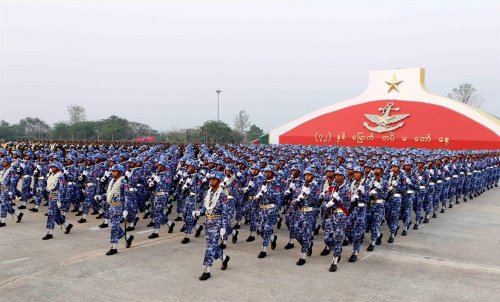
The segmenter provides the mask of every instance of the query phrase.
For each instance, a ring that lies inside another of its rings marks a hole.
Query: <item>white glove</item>
[[[102,200],[102,196],[100,195],[95,195],[94,198],[95,201],[101,201]]]
[[[69,170],[64,169],[63,172],[66,176],[69,172],[67,171]]]
[[[58,208],[61,208],[62,205],[60,201],[56,201],[58,202],[56,203]]]
[[[160,177],[159,176],[155,176],[154,178],[154,182],[155,180],[158,184],[160,181]]]
[[[255,197],[256,199],[260,199],[263,195],[261,191],[260,193],[258,193]]]
[[[255,185],[253,181],[251,181],[248,183],[248,187],[254,187],[254,185]]]
[[[225,228],[221,228],[220,231],[220,237],[223,237],[225,235],[226,231],[226,229]]]
[[[320,199],[324,199],[325,196],[325,192],[322,192],[319,197]]]
[[[359,195],[356,194],[351,197],[351,201],[354,201],[359,199]]]
[[[296,186],[294,182],[292,182],[289,187],[293,190],[297,189],[296,188]]]
[[[128,215],[128,211],[126,210],[124,210],[122,214],[123,214],[123,218],[126,219]]]
[[[200,211],[198,210],[194,210],[196,211],[192,211],[192,216],[195,218],[199,216],[200,216]]]
[[[420,175],[418,178],[419,181],[422,181],[423,179],[422,175],[421,177]]]
[[[363,195],[365,193],[365,189],[364,186],[360,185],[359,187],[358,185],[358,189]]]
[[[447,171],[449,171],[449,167],[447,166],[446,166],[443,168]]]
[[[40,193],[42,191],[40,187],[37,187],[36,190],[37,193]]]
[[[42,169],[41,165],[38,164],[36,167],[39,171],[40,170]]]
[[[411,185],[412,183],[410,178],[407,178],[406,181],[407,184]]]
[[[241,177],[242,175],[242,174],[239,170],[236,175],[237,177]]]
[[[82,173],[82,175],[87,176],[88,175],[88,171],[86,170],[85,169]]]
[[[185,183],[182,187],[183,192],[184,191],[188,189],[188,185],[186,184]]]
[[[8,194],[11,198],[13,196],[13,192],[10,192],[9,190]]]
[[[183,172],[182,176],[185,177],[189,176],[188,175],[188,173],[187,172]]]
[[[102,176],[104,177],[101,177],[100,181],[103,182],[107,181],[106,180],[106,176]]]
[[[306,187],[304,187],[303,186],[302,191],[305,195],[309,195],[311,192],[310,188]]]
[[[339,200],[340,200],[340,196],[339,196],[338,192],[334,192],[332,196],[334,199]]]
[[[334,204],[333,200],[331,200],[325,205],[327,209],[328,208],[329,208],[333,206]]]
[[[249,190],[248,186],[247,188],[246,186],[243,190],[243,193],[247,193]]]
[[[377,192],[374,188],[373,190],[371,190],[369,194],[371,195],[369,196],[372,196],[377,194]]]
[[[132,175],[130,171],[126,171],[125,174],[126,177],[129,178],[132,176]]]
[[[266,193],[268,190],[267,185],[263,185],[261,188],[261,192]]]
[[[430,175],[434,175],[434,170],[432,169],[430,170],[429,171]]]
[[[390,175],[391,178],[394,174],[391,170]]]
[[[109,177],[111,174],[111,172],[110,171],[106,171],[104,174],[105,177]]]
[[[199,173],[202,175],[205,175],[206,173],[207,172],[203,169],[201,169]]]
[[[206,177],[201,181],[204,183],[208,180]]]
[[[23,170],[25,168],[25,164],[23,163],[21,163],[20,166]]]
[[[375,181],[374,184],[375,188],[379,189],[383,188],[382,187],[380,183],[381,182]]]
[[[395,180],[392,181],[392,186],[397,186],[398,182]]]

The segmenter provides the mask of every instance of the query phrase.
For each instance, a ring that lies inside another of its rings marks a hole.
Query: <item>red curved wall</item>
[[[385,146],[399,148],[412,147],[434,149],[442,148],[451,149],[500,149],[500,138],[493,131],[468,117],[444,107],[436,105],[411,101],[387,100],[379,100],[352,106],[322,115],[306,122],[281,135],[279,139],[279,144],[331,145],[354,146]],[[377,126],[366,118],[364,114],[371,114],[380,115],[378,108],[384,107],[391,101],[396,107],[400,108],[399,112],[391,111],[390,115],[403,114],[411,115],[400,121],[405,123],[401,128],[396,129],[392,132],[378,133],[369,130],[363,126],[363,122],[368,122],[370,126]]]

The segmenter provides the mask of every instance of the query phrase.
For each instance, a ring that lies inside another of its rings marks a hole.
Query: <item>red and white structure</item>
[[[411,147],[433,149],[500,149],[500,121],[494,117],[470,106],[451,99],[431,94],[426,90],[424,82],[425,72],[422,68],[370,71],[368,88],[359,96],[313,112],[271,131],[269,137],[269,144],[337,145],[346,146],[384,146],[400,148]]]

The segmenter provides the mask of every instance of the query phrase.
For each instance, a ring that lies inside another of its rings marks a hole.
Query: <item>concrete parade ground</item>
[[[212,278],[204,282],[197,280],[201,273],[205,244],[204,234],[185,245],[179,243],[184,236],[179,231],[181,223],[177,222],[173,234],[168,234],[165,225],[160,231],[160,238],[151,240],[146,237],[153,231],[145,225],[150,221],[141,219],[134,233],[135,239],[131,248],[126,250],[123,238],[119,245],[119,253],[113,256],[104,255],[109,248],[110,229],[101,229],[97,227],[102,221],[89,215],[85,224],[78,224],[73,212],[66,217],[75,226],[67,236],[57,225],[54,234],[54,239],[47,241],[40,240],[45,235],[46,207],[41,207],[39,214],[24,210],[23,221],[18,224],[9,215],[6,227],[0,229],[0,301],[347,301],[500,301],[500,188],[493,188],[478,198],[455,206],[416,230],[410,229],[408,237],[402,237],[400,231],[394,244],[387,244],[388,232],[387,225],[383,224],[384,242],[372,252],[367,252],[368,240],[364,241],[357,263],[346,262],[352,251],[352,245],[344,247],[338,271],[334,273],[327,271],[332,257],[319,255],[324,246],[321,232],[314,239],[313,254],[302,267],[296,265],[300,252],[300,245],[296,242],[293,250],[284,250],[288,235],[286,227],[276,230],[278,245],[275,250],[268,249],[268,256],[264,259],[257,259],[261,243],[260,237],[250,243],[244,242],[249,234],[248,226],[242,225],[237,244],[228,243],[227,253],[231,258],[227,271],[220,271],[220,260],[216,260],[212,269]],[[169,218],[175,217],[175,208]]]

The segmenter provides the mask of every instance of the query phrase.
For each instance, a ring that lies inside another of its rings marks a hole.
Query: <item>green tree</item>
[[[68,123],[64,122],[57,122],[59,123],[55,123],[52,129],[51,134],[52,139],[59,140],[70,139],[71,137],[71,127]]]
[[[233,130],[225,123],[221,121],[215,121],[211,120],[204,123],[201,130],[206,132],[207,142],[212,143],[225,143],[232,142],[234,137],[233,136]]]
[[[248,143],[254,140],[259,138],[263,133],[263,130],[254,124],[252,124],[246,134],[247,141]]]
[[[128,120],[113,115],[106,119],[99,121],[99,127],[100,139],[107,140],[125,140],[133,138],[129,124]]]

